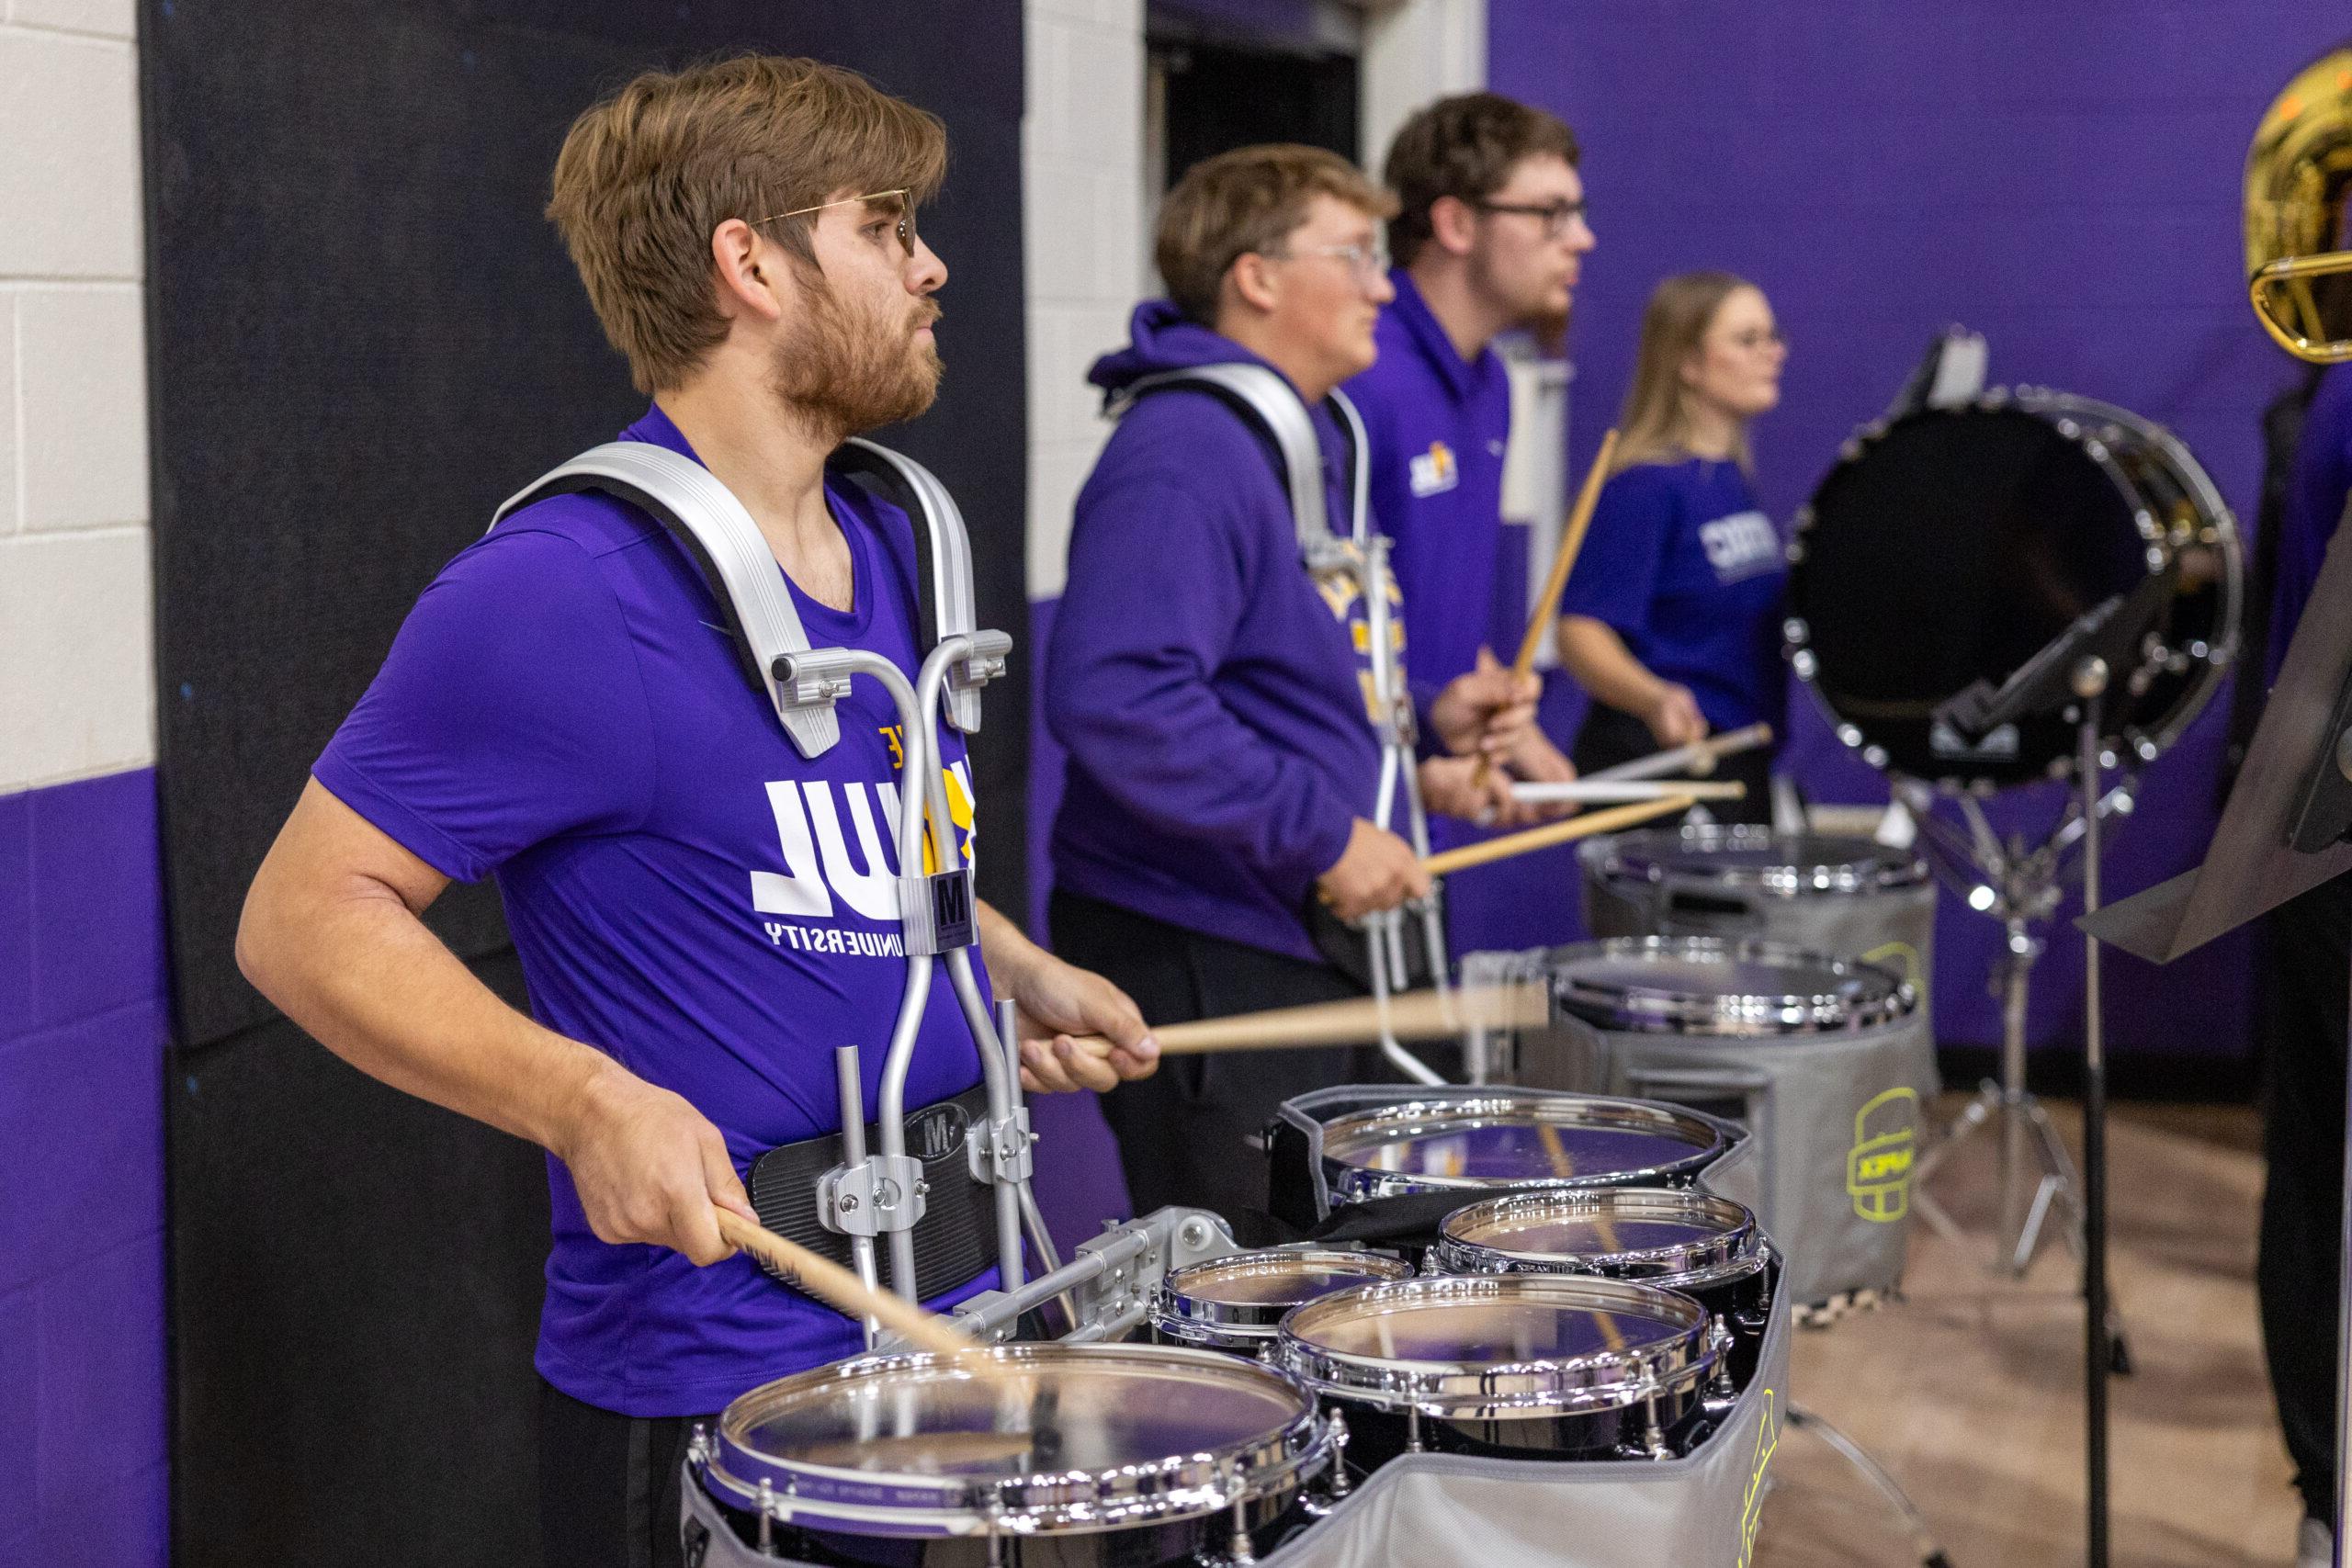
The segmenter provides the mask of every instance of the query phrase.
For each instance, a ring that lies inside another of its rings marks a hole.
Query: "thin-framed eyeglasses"
[[[894,232],[910,260],[913,258],[917,240],[914,211],[908,186],[890,189],[813,205],[752,220],[753,227],[781,219],[823,211],[831,208],[897,197],[901,204]]]
[[[1318,256],[1342,260],[1358,286],[1369,287],[1387,272],[1389,264],[1385,252],[1379,245],[1351,244],[1302,247],[1292,251],[1264,253],[1272,260]]]
[[[1586,214],[1586,202],[1563,200],[1544,204],[1495,202],[1482,199],[1470,203],[1475,209],[1486,212],[1531,216],[1542,220],[1545,238],[1556,239],[1565,235],[1573,222]]]
[[[1760,348],[1786,348],[1788,340],[1779,328],[1750,329],[1721,337],[1718,341],[1727,346],[1745,352],[1753,352]]]

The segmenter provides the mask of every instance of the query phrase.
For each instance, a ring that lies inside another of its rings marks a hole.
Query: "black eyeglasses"
[[[1586,204],[1582,201],[1557,201],[1546,204],[1500,203],[1480,199],[1470,203],[1476,209],[1487,212],[1523,215],[1542,219],[1545,237],[1555,239],[1565,236],[1571,223],[1586,213]]]

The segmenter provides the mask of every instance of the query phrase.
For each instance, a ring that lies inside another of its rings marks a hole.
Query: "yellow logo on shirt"
[[[1442,440],[1433,440],[1426,452],[1413,455],[1408,461],[1408,480],[1411,492],[1416,498],[1423,498],[1453,490],[1459,482],[1458,466],[1453,451]]]

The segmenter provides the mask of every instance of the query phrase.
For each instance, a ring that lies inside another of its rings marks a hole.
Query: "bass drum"
[[[2128,768],[2153,761],[2200,711],[2236,651],[2242,592],[2241,550],[2234,520],[2207,475],[2175,436],[2126,411],[2070,394],[2030,389],[1993,392],[1972,406],[1917,412],[1856,436],[1796,518],[1785,632],[1792,667],[1823,704],[1840,739],[1880,770],[1960,787],[1994,787],[2071,773],[2076,737],[2063,715],[2033,716],[1972,739],[1935,718],[1938,706],[1982,680],[1996,688],[2086,612],[2169,570],[2177,573],[2171,603],[2109,704],[2104,746]]]

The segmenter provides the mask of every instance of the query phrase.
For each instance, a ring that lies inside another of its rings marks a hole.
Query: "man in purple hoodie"
[[[1427,893],[1430,881],[1404,840],[1374,822],[1381,749],[1367,712],[1369,642],[1363,608],[1345,587],[1306,570],[1276,450],[1246,415],[1204,389],[1174,388],[1135,398],[1080,494],[1046,669],[1046,719],[1069,755],[1069,783],[1052,836],[1057,950],[1117,982],[1157,1023],[1351,997],[1361,988],[1318,950],[1306,921],[1313,899],[1349,920]],[[1131,345],[1097,362],[1091,378],[1117,400],[1155,373],[1237,362],[1276,370],[1311,410],[1334,534],[1353,510],[1346,443],[1325,399],[1374,359],[1374,320],[1392,296],[1375,239],[1389,199],[1341,158],[1312,148],[1243,148],[1190,170],[1163,205],[1156,258],[1172,297],[1137,309]],[[1105,1107],[1138,1210],[1179,1201],[1230,1212],[1265,1207],[1263,1165],[1243,1146],[1281,1100],[1312,1088],[1378,1074],[1347,1050],[1187,1057],[1109,1095]],[[1474,812],[1473,756],[1510,754],[1532,721],[1533,684],[1489,669],[1429,694],[1420,718],[1447,753],[1419,770],[1434,808]]]
[[[1491,344],[1504,331],[1564,321],[1592,232],[1584,220],[1577,141],[1555,116],[1483,91],[1439,100],[1414,114],[1395,136],[1384,171],[1400,208],[1388,225],[1395,297],[1377,325],[1378,361],[1344,389],[1364,417],[1373,453],[1371,492],[1375,526],[1391,538],[1418,696],[1518,647],[1525,617],[1523,572],[1506,569],[1500,488],[1511,412],[1508,370]],[[1457,949],[1532,947],[1566,939],[1577,872],[1572,847],[1509,862],[1448,890],[1449,927]],[[1574,768],[1540,728],[1531,727],[1507,761],[1515,776],[1539,781],[1573,779]],[[1468,820],[1441,816],[1430,826],[1440,849],[1483,835]]]

